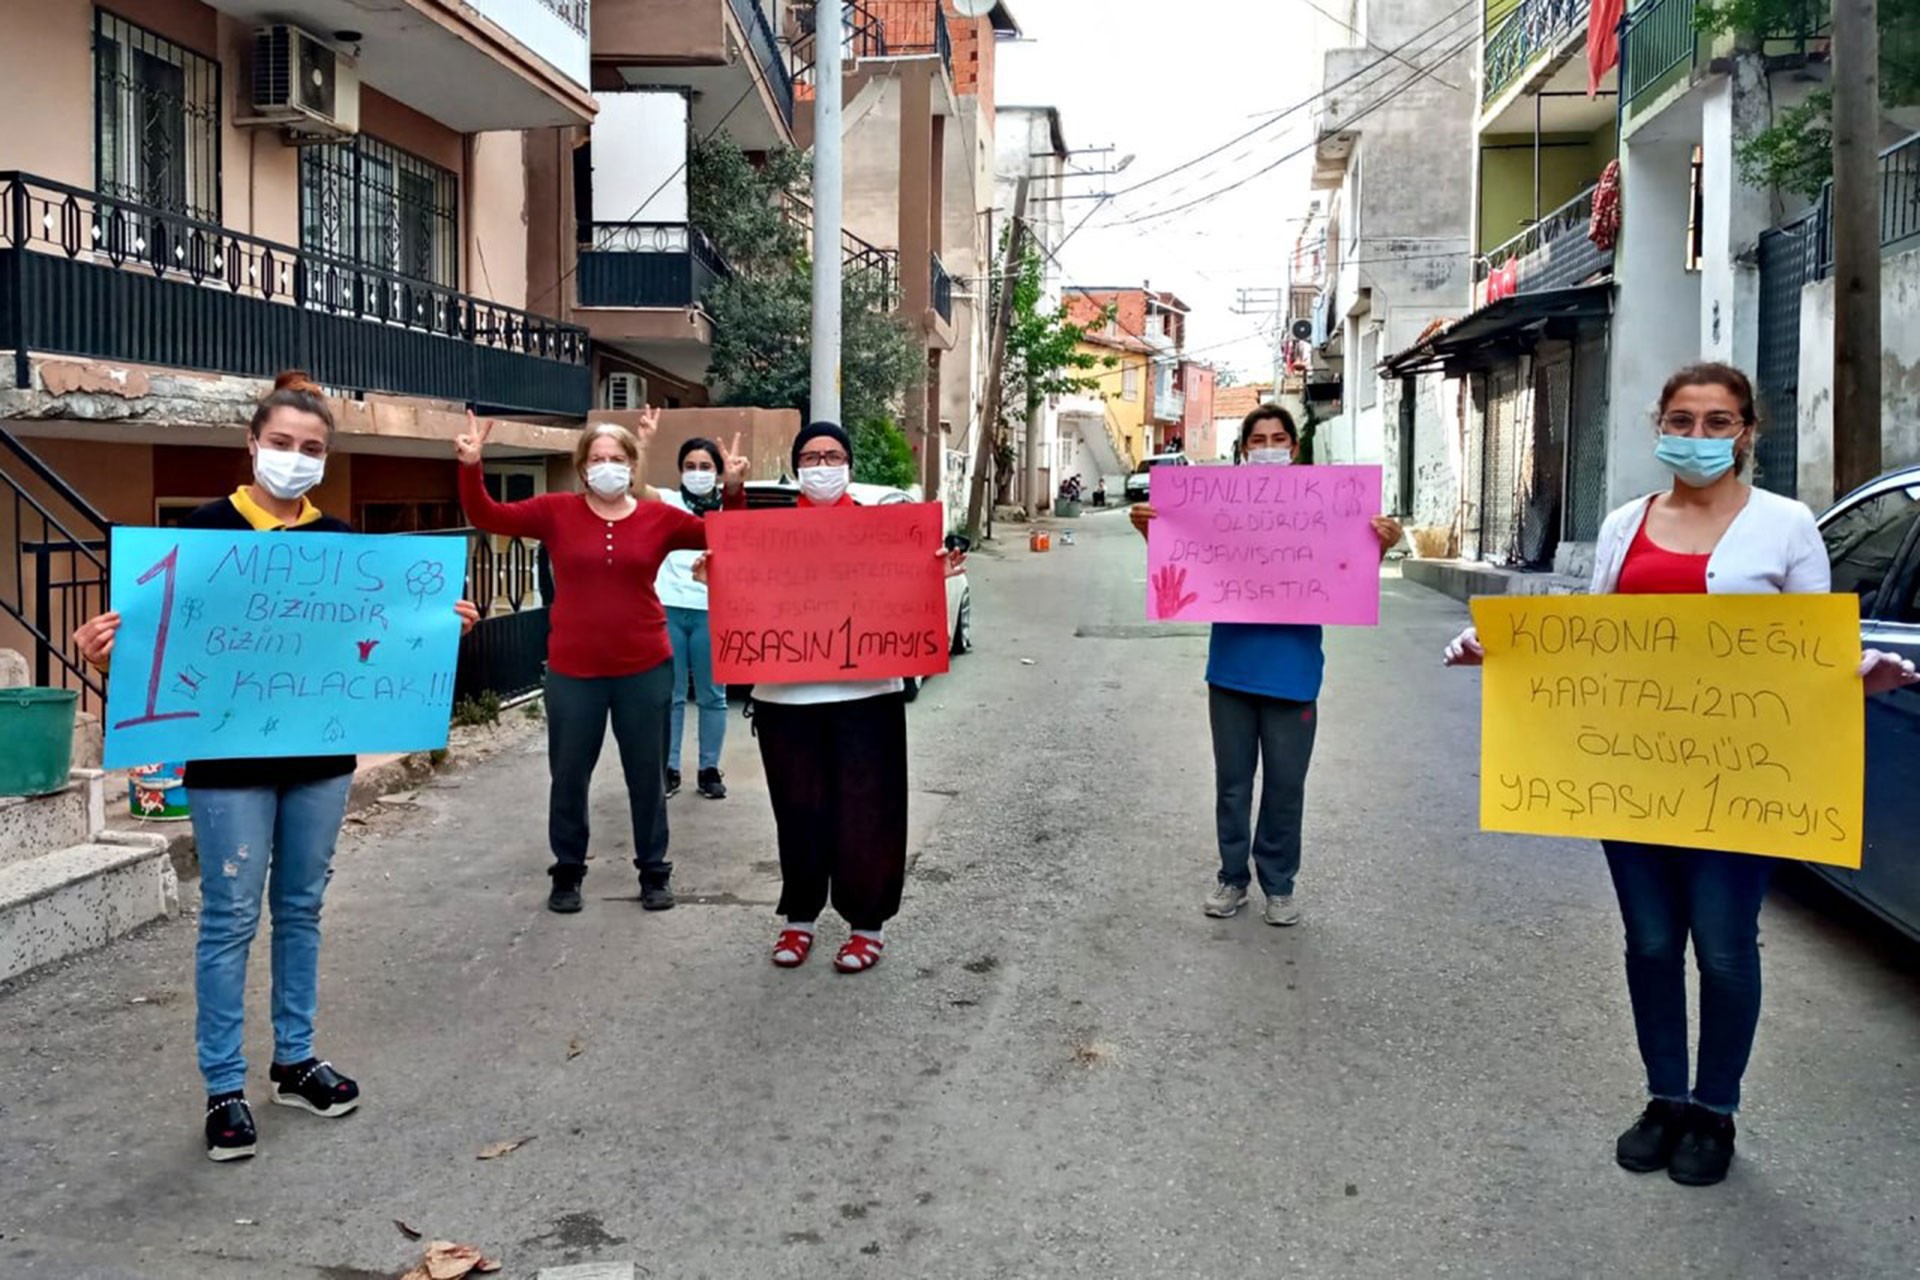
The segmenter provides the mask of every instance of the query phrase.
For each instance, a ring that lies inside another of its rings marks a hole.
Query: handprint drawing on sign
[[[1187,570],[1164,566],[1153,575],[1152,584],[1155,596],[1155,618],[1166,618],[1176,617],[1199,598],[1197,594],[1185,591]]]
[[[419,561],[408,568],[405,575],[406,591],[413,597],[416,609],[420,608],[429,598],[436,597],[446,588],[445,572],[440,564],[429,561]]]

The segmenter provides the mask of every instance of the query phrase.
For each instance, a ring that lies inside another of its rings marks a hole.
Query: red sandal
[[[775,966],[788,969],[800,967],[808,958],[814,942],[814,934],[810,931],[794,929],[785,929],[778,935],[771,959]]]
[[[842,973],[859,973],[875,967],[880,961],[884,944],[884,940],[854,935],[839,949],[834,962],[836,970]]]

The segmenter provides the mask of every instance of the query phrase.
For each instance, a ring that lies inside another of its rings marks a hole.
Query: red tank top
[[[1707,590],[1707,569],[1711,556],[1677,553],[1658,546],[1650,538],[1643,518],[1623,562],[1616,589],[1621,594],[1704,594]]]

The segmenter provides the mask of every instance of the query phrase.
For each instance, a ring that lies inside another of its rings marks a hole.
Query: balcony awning
[[[1482,368],[1532,346],[1544,337],[1570,337],[1583,321],[1606,318],[1612,310],[1612,283],[1600,283],[1510,296],[1471,313],[1382,361],[1380,368],[1391,375],[1402,376],[1438,370],[1457,372]]]

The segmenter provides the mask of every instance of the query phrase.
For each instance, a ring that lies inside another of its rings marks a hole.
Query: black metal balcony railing
[[[589,34],[589,18],[590,0],[537,0],[541,5],[557,15],[571,28],[583,36]]]
[[[953,281],[937,254],[930,254],[931,290],[930,296],[932,307],[942,320],[951,323],[953,316]]]
[[[1649,0],[1627,11],[1625,32],[1621,44],[1620,82],[1622,109],[1631,112],[1635,104],[1653,90],[1666,86],[1677,69],[1697,64],[1702,37],[1696,24],[1696,0]]]
[[[1516,237],[1490,252],[1476,266],[1476,280],[1485,280],[1491,272],[1517,260],[1516,292],[1531,293],[1575,286],[1612,267],[1613,251],[1600,248],[1589,237],[1596,187],[1590,186]]]
[[[519,697],[540,689],[544,679],[552,597],[550,574],[545,571],[543,550],[538,542],[522,539],[499,540],[471,527],[425,531],[419,536],[460,536],[468,542],[465,598],[475,602],[482,619],[460,645],[454,691],[456,701],[490,693],[504,700]]]
[[[1492,102],[1523,75],[1536,59],[1555,50],[1586,25],[1591,4],[1585,0],[1524,0],[1495,30],[1487,35],[1484,49],[1483,102]]]
[[[759,0],[729,0],[736,18],[746,33],[752,55],[789,128],[793,125],[795,110],[795,93],[793,77],[772,26]]]
[[[96,710],[104,697],[104,682],[81,657],[71,637],[80,623],[106,610],[108,589],[107,555],[109,522],[50,468],[5,430],[0,430],[0,510],[8,514],[15,545],[14,555],[0,566],[0,611],[23,628],[32,642],[33,680],[37,686],[77,689],[85,709]]]
[[[852,33],[856,56],[905,56],[938,54],[949,77],[953,74],[951,35],[941,0],[862,0]],[[858,47],[864,38],[869,49],[862,53]]]
[[[590,344],[586,330],[500,304],[31,175],[0,171],[0,346],[16,352],[16,373],[24,385],[30,353],[36,351],[263,378],[289,367],[306,368],[321,385],[351,392],[375,391],[470,403],[491,411],[580,416],[591,406]]]
[[[683,223],[594,223],[591,228],[591,241],[580,248],[577,276],[578,303],[582,307],[683,308],[698,305],[715,282],[732,274],[729,267],[704,232]]]

